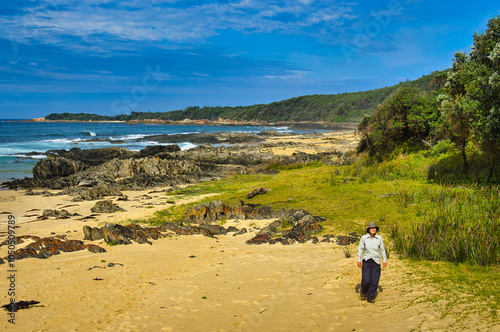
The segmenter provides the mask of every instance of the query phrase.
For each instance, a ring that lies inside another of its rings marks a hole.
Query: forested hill
[[[45,120],[90,121],[123,121],[157,119],[162,120],[181,121],[185,119],[196,120],[216,120],[220,118],[228,120],[277,122],[298,121],[359,122],[367,114],[372,114],[382,102],[399,88],[405,86],[414,86],[420,91],[432,91],[447,79],[444,71],[437,71],[424,76],[416,80],[403,82],[393,86],[359,92],[330,95],[310,95],[297,97],[268,104],[261,104],[248,106],[224,107],[204,107],[192,106],[182,110],[163,112],[133,112],[129,115],[105,116],[95,114],[77,113],[53,113],[46,116]]]

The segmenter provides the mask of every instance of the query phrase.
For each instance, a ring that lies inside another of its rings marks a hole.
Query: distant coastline
[[[353,122],[343,122],[333,123],[322,121],[283,121],[275,122],[257,121],[237,120],[219,119],[214,121],[205,119],[185,119],[180,121],[157,119],[129,120],[125,121],[115,120],[90,120],[86,121],[80,120],[48,120],[44,118],[32,118],[34,119],[16,120],[4,120],[7,121],[34,122],[77,123],[116,123],[139,124],[150,124],[173,125],[193,125],[216,126],[253,126],[276,127],[281,127],[285,126],[294,129],[310,129],[333,130],[355,129],[359,123]]]

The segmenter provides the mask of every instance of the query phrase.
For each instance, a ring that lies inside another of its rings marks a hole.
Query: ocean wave
[[[63,138],[59,138],[61,139],[55,139],[43,140],[39,142],[48,143],[58,143],[69,144],[81,142],[82,140],[81,138],[71,139]]]
[[[182,143],[179,145],[182,151],[188,150],[192,148],[197,147],[197,145],[187,142],[183,143]]]
[[[109,136],[109,139],[112,140],[121,140],[125,141],[139,139],[150,135],[142,134],[128,134],[130,135],[126,135],[117,137]]]
[[[86,131],[82,132],[84,134],[82,135],[88,136],[95,137],[97,136],[96,132],[92,131]]]
[[[43,154],[37,155],[33,155],[19,154],[10,155],[13,157],[25,158],[36,159],[45,159],[46,157],[46,155],[41,155]]]

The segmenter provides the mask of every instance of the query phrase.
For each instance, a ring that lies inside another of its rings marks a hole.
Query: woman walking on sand
[[[375,297],[381,273],[381,257],[382,259],[382,267],[386,269],[387,263],[386,264],[387,256],[382,237],[376,233],[378,232],[379,228],[375,222],[369,222],[367,229],[367,233],[361,237],[358,249],[358,255],[357,263],[358,267],[362,268],[361,295],[361,300],[367,299],[368,302],[373,303],[375,302]]]

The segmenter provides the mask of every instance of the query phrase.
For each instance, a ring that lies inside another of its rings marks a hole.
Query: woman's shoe
[[[361,292],[360,293],[360,299],[362,300],[366,300],[367,297],[365,296],[367,295]]]
[[[367,302],[371,303],[375,303],[375,299],[368,298],[367,301]]]

